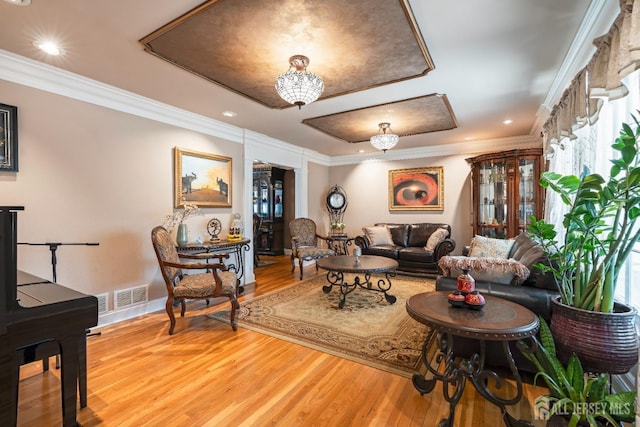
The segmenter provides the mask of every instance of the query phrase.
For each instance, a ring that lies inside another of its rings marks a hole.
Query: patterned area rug
[[[414,294],[435,290],[434,280],[402,276],[393,277],[390,293],[398,298],[395,304],[389,304],[382,293],[369,291],[359,288],[348,295],[344,309],[338,309],[340,292],[335,286],[328,295],[321,288],[327,283],[325,275],[306,280],[281,290],[243,302],[237,314],[239,326],[351,360],[408,377],[418,370],[420,362],[420,352],[429,328],[413,320],[406,312],[405,304],[407,299]],[[228,322],[229,309],[210,314],[215,319]]]

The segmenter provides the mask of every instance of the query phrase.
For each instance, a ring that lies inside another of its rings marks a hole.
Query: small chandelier
[[[279,75],[276,80],[275,84],[275,88],[280,97],[291,104],[297,105],[300,109],[302,105],[308,104],[316,100],[322,93],[324,89],[324,84],[322,78],[317,75],[306,70],[310,60],[305,56],[301,55],[295,55],[289,58],[290,67],[289,70]]]
[[[391,132],[390,123],[384,122],[379,124],[380,133],[371,137],[370,141],[373,147],[382,151],[385,152],[389,149],[394,147],[398,143],[399,139],[398,135],[392,133],[387,133],[387,129]]]

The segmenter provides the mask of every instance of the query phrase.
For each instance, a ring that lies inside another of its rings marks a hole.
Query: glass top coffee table
[[[391,304],[395,303],[398,298],[388,293],[391,287],[391,277],[395,277],[395,271],[398,266],[397,261],[384,257],[369,255],[363,255],[358,257],[343,255],[337,255],[320,259],[316,262],[318,267],[328,271],[327,276],[328,284],[323,287],[323,292],[329,294],[334,286],[338,286],[341,294],[339,304],[339,308],[344,308],[347,295],[359,287],[366,290],[378,292],[382,292],[387,302]],[[345,281],[345,273],[354,273],[353,282]],[[372,280],[370,276],[375,273],[383,273],[385,277]]]

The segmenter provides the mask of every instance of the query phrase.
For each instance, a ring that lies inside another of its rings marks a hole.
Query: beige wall
[[[347,233],[352,236],[362,234],[361,227],[379,222],[413,223],[426,222],[446,223],[452,226],[452,238],[457,242],[454,253],[458,254],[463,246],[468,244],[472,236],[471,197],[471,177],[470,168],[465,160],[466,156],[450,156],[446,157],[416,159],[397,161],[379,161],[354,165],[332,167],[330,171],[331,175],[331,182],[324,190],[325,196],[330,186],[337,184],[342,186],[347,194],[349,204],[344,217]],[[445,198],[443,211],[390,211],[388,203],[388,171],[397,169],[442,166],[444,173],[444,184]],[[325,218],[325,227],[328,227],[328,218]]]
[[[307,216],[315,221],[317,225],[317,230],[320,235],[328,235],[328,214],[326,210],[326,197],[328,190],[332,185],[330,177],[330,168],[313,162],[308,162],[308,185],[307,204],[308,212]]]
[[[18,215],[18,240],[22,242],[99,242],[99,247],[61,246],[57,251],[58,282],[87,293],[98,294],[150,283],[149,299],[165,297],[166,293],[150,241],[150,228],[162,223],[163,216],[171,212],[173,204],[173,146],[232,157],[233,175],[232,200],[235,213],[243,204],[243,145],[223,140],[0,80],[1,103],[18,106],[19,126],[19,173],[0,173],[0,205],[24,205],[26,210]],[[52,277],[49,247],[19,246],[18,268],[46,278]],[[227,230],[232,209],[205,209],[206,216],[189,219],[190,239],[198,234],[206,236],[206,222],[213,216],[218,217]]]
[[[251,212],[250,202],[245,202],[244,165],[251,165],[252,159],[244,159],[245,147],[240,144],[39,90],[0,80],[0,102],[18,106],[20,171],[16,173],[0,173],[0,205],[25,205],[25,211],[19,214],[19,242],[65,242],[69,243],[98,242],[99,247],[61,246],[58,250],[58,282],[83,292],[94,294],[109,293],[109,307],[113,311],[113,291],[149,284],[149,301],[160,301],[166,296],[164,286],[150,242],[150,231],[173,209],[173,147],[229,156],[233,159],[232,209],[205,209],[205,217],[196,217],[188,221],[191,239],[198,235],[206,237],[206,222],[214,216],[222,221],[224,231],[228,227],[232,212]],[[364,162],[356,165],[330,167],[318,162],[300,160],[294,152],[285,152],[293,158],[286,166],[295,168],[298,175],[308,175],[295,183],[306,182],[306,188],[301,188],[295,201],[297,217],[301,213],[315,220],[320,234],[328,234],[328,216],[325,205],[326,194],[331,186],[339,184],[347,191],[349,203],[345,219],[349,235],[359,235],[363,226],[379,222],[442,222],[451,224],[457,245],[456,254],[471,238],[469,167],[461,156],[393,161]],[[388,170],[426,166],[444,166],[445,208],[442,212],[389,212],[388,207]],[[19,250],[18,268],[46,278],[51,278],[50,252],[46,246],[21,246]],[[252,141],[252,147],[272,151]]]

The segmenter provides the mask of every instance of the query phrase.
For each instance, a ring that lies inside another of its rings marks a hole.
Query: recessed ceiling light
[[[232,118],[237,116],[237,113],[232,111],[230,111],[226,110],[228,111],[223,111],[222,114],[223,116]]]
[[[365,153],[365,150],[364,149],[360,149],[359,148],[358,153]]]
[[[62,55],[65,53],[63,49],[58,46],[55,42],[49,41],[36,41],[32,44],[40,49],[46,53],[50,55],[57,56]]]
[[[464,138],[465,140],[470,141],[468,140],[473,140],[473,137],[472,136],[468,136]]]
[[[16,5],[21,6],[28,6],[31,4],[31,0],[5,0],[5,2]]]
[[[510,119],[506,119],[508,120],[504,120],[503,123],[506,125],[508,125],[512,123],[514,121]]]

